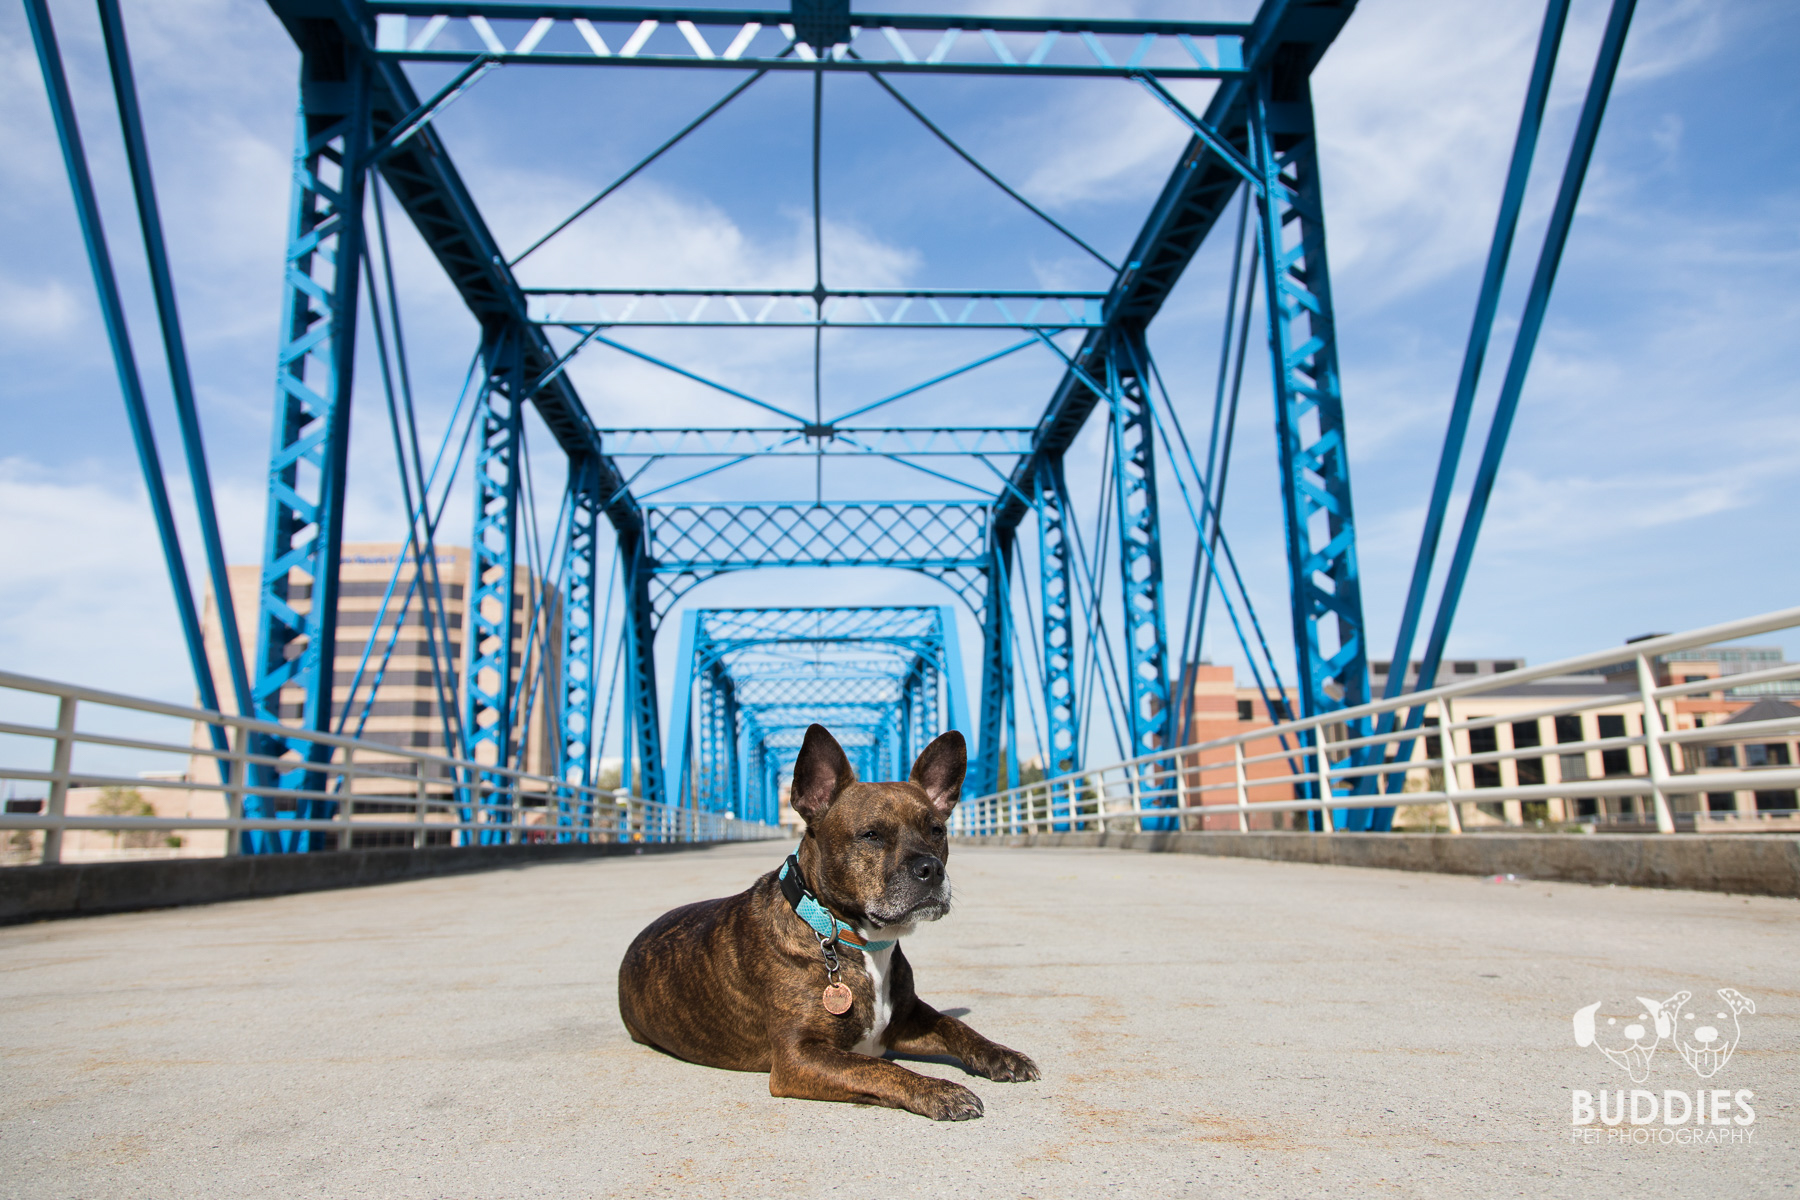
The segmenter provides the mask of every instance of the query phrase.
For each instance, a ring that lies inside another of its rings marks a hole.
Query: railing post
[[[422,761],[415,761],[415,771],[417,779],[415,806],[415,818],[417,829],[414,834],[414,849],[424,849],[427,845],[427,835],[428,785],[427,764]]]
[[[232,728],[230,765],[225,798],[227,819],[242,819],[244,806],[245,786],[251,768],[246,758],[251,736],[248,730],[240,725]],[[234,827],[226,830],[224,855],[230,857],[242,853],[242,832]]]
[[[1247,780],[1244,759],[1243,742],[1233,742],[1235,784],[1238,826],[1240,832],[1249,832],[1247,805]]]
[[[347,851],[353,848],[352,822],[356,776],[354,772],[355,747],[345,747],[343,751],[343,768],[337,775],[341,798],[338,806],[337,821],[342,829],[338,835],[337,850]]]
[[[1450,700],[1441,697],[1437,702],[1440,726],[1439,737],[1449,831],[1454,834],[1461,834],[1463,830],[1459,805],[1457,797],[1461,789],[1456,773],[1456,761]]]
[[[72,697],[65,696],[59,700],[56,738],[52,763],[52,780],[46,807],[46,817],[59,820],[65,815],[76,717],[77,701]],[[53,864],[60,861],[63,831],[60,826],[46,827],[41,862],[45,864]]]
[[[1330,780],[1330,763],[1328,752],[1327,726],[1322,723],[1315,728],[1316,775],[1319,793],[1321,832],[1333,832],[1337,828],[1329,805],[1334,796]]]
[[[1661,743],[1665,732],[1660,711],[1654,697],[1655,681],[1647,656],[1639,654],[1635,660],[1643,709],[1643,740],[1647,772],[1651,785],[1658,833],[1673,834],[1675,829],[1667,797],[1669,774]]]

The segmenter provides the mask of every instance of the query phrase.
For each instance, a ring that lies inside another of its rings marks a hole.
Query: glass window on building
[[[1730,792],[1707,793],[1705,798],[1707,810],[1713,812],[1730,812],[1736,810],[1735,794]]]
[[[1734,768],[1738,767],[1737,749],[1733,746],[1707,746],[1704,751],[1705,765],[1709,768]]]
[[[1783,790],[1760,790],[1755,793],[1756,808],[1759,812],[1774,811],[1796,811],[1796,792],[1793,788]]]
[[[1789,765],[1788,747],[1781,743],[1747,745],[1744,749],[1746,766],[1751,767],[1784,766]]]
[[[1498,750],[1497,728],[1491,726],[1469,730],[1470,754],[1492,753]],[[1472,781],[1476,788],[1495,788],[1501,785],[1499,763],[1476,763],[1471,766]]]
[[[1555,716],[1554,723],[1557,744],[1566,744],[1583,741],[1583,737],[1581,716],[1577,714]]]
[[[1631,771],[1629,750],[1624,748],[1602,750],[1602,769],[1605,776],[1630,775]],[[1625,716],[1621,714],[1603,714],[1597,717],[1599,738],[1603,739],[1618,738],[1628,736]]]
[[[1518,749],[1528,749],[1542,745],[1540,721],[1530,720],[1512,723],[1513,748]],[[1545,783],[1544,763],[1541,758],[1516,759],[1517,782],[1522,786],[1533,786]]]

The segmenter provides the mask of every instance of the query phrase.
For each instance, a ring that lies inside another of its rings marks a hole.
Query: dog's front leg
[[[905,1109],[937,1120],[961,1121],[982,1116],[982,1102],[971,1090],[954,1082],[922,1076],[889,1061],[847,1051],[815,1040],[786,1043],[778,1040],[773,1050],[769,1087],[772,1096],[826,1101],[871,1104]]]
[[[962,1061],[969,1070],[992,1080],[1004,1082],[1034,1081],[1040,1078],[1039,1068],[1028,1056],[989,1040],[958,1019],[942,1014],[915,996],[908,1012],[896,1018],[889,1027],[888,1045],[896,1052],[923,1055],[951,1055]]]

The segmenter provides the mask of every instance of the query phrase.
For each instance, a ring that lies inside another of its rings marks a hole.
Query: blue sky
[[[1800,141],[1800,23],[1780,0],[1642,0],[1450,648],[1453,654],[1550,660],[1653,630],[1682,630],[1794,603],[1793,508],[1800,476],[1800,406],[1789,362],[1800,310],[1800,168],[1788,151]],[[1538,3],[1365,0],[1314,78],[1365,602],[1376,658],[1391,646],[1541,15]],[[182,702],[193,693],[22,10],[0,8],[0,216],[8,249],[0,261],[0,666]],[[280,25],[261,5],[223,0],[125,4],[230,558],[255,562],[261,524],[298,56]],[[528,261],[520,275],[531,284],[810,286],[809,79],[767,78],[688,141]],[[834,285],[1104,288],[1106,271],[980,179],[866,80],[832,76],[825,85],[825,274]],[[439,122],[501,245],[514,254],[731,86],[724,72],[507,68],[492,74]],[[1126,82],[900,78],[900,89],[996,172],[1110,256],[1124,253],[1186,139],[1169,114]],[[92,7],[53,3],[152,401],[168,417],[151,311]],[[1287,600],[1266,366],[1254,335],[1226,524],[1265,626],[1284,631]],[[1464,476],[1471,473],[1606,11],[1603,2],[1576,0]],[[402,219],[394,249],[427,437],[438,436],[474,344],[474,326]],[[1190,436],[1207,428],[1228,265],[1227,228],[1198,256],[1150,335]],[[804,333],[632,331],[620,339],[787,407],[811,410],[810,336]],[[580,356],[570,372],[599,425],[763,424],[756,410],[602,348]],[[828,416],[1009,342],[1006,333],[839,333],[827,339],[823,392]],[[1043,351],[1023,353],[890,410],[897,423],[1033,423],[1061,372]],[[694,605],[946,601],[936,583],[897,572],[740,573],[689,592]],[[347,536],[390,541],[404,527],[369,341],[363,343]],[[975,496],[899,469],[827,462],[827,496]],[[791,460],[705,480],[687,496],[810,498],[811,464]],[[1194,537],[1168,476],[1162,501],[1171,626],[1178,622]],[[1102,427],[1092,422],[1070,458],[1071,481],[1092,528]],[[1141,4],[1106,13],[1242,19],[1252,4]],[[532,430],[539,499],[549,513],[561,472],[542,427]],[[173,420],[161,421],[169,477],[185,504]],[[1081,13],[1084,5],[981,5],[969,11]],[[444,537],[465,543],[468,500],[455,496]],[[1204,649],[1217,662],[1242,662],[1217,624]],[[427,92],[449,72],[434,67],[414,79]],[[1178,88],[1198,107],[1208,85]]]

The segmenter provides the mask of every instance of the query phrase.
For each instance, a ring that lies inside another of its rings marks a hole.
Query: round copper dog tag
[[[851,1009],[854,995],[847,986],[839,982],[833,982],[822,991],[822,1004],[828,1012],[834,1015],[842,1015]]]

